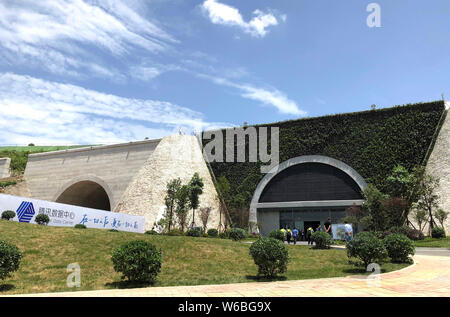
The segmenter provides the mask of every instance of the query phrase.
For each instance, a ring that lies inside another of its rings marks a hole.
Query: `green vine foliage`
[[[381,191],[385,193],[388,189],[387,179],[395,166],[400,165],[409,170],[423,162],[445,108],[444,101],[413,104],[360,112],[301,119],[256,126],[254,127],[269,127],[279,127],[280,137],[280,163],[294,157],[305,155],[322,155],[331,157],[344,162],[352,167],[365,178],[367,182],[375,185]],[[260,170],[261,162],[252,163],[248,161],[248,154],[246,162],[240,163],[235,158],[234,163],[220,162],[211,162],[211,166],[216,178],[225,177],[229,183],[229,191],[225,200],[229,207],[249,207],[252,196],[257,185],[264,175]],[[223,129],[224,145],[224,155],[226,134]],[[203,140],[204,145],[213,140]]]

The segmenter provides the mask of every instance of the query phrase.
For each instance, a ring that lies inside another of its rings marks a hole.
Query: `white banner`
[[[73,227],[77,224],[84,224],[87,228],[110,229],[114,229],[131,232],[144,233],[145,227],[145,218],[141,216],[137,216],[94,209],[77,206],[58,203],[22,197],[0,194],[0,214],[7,209],[16,212],[16,217],[12,220],[16,221],[30,223],[36,223],[35,219],[38,214],[44,214],[48,215],[50,219],[49,226],[68,227]]]

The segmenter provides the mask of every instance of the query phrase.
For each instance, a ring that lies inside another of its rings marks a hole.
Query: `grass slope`
[[[437,239],[429,237],[427,237],[423,240],[414,241],[415,246],[418,247],[429,247],[446,248],[450,248],[450,237],[448,237],[441,239]]]
[[[164,286],[233,283],[256,281],[257,268],[249,254],[250,244],[210,238],[155,236],[121,232],[111,232],[104,230],[49,227],[0,220],[0,240],[5,240],[18,246],[24,252],[19,271],[15,272],[13,277],[0,282],[0,295],[10,294],[120,288],[130,286],[120,280],[120,275],[114,271],[111,259],[112,250],[127,241],[138,239],[149,241],[162,250],[163,256],[163,267],[154,286]],[[345,252],[341,250],[314,250],[301,246],[288,246],[291,259],[285,279],[291,280],[317,278],[334,277],[365,273],[349,264]],[[66,270],[67,264],[78,262],[81,268],[81,289],[71,289],[66,286],[67,274]],[[407,265],[386,263],[382,268],[383,271],[390,271],[399,269]]]

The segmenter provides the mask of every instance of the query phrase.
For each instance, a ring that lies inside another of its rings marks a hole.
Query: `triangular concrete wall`
[[[199,142],[195,136],[181,135],[172,135],[162,139],[152,154],[132,180],[123,194],[115,211],[130,214],[144,216],[146,219],[146,229],[150,230],[163,214],[165,209],[164,199],[166,195],[166,187],[168,182],[176,178],[180,178],[184,184],[188,183],[195,172],[198,172],[204,183],[203,193],[200,197],[200,207],[211,207],[212,209],[208,224],[208,228],[218,228],[219,224],[219,210],[220,206],[216,191],[210,174],[202,153]],[[197,226],[201,226],[200,211],[196,209],[195,222]],[[189,211],[187,224],[191,224],[192,211]]]

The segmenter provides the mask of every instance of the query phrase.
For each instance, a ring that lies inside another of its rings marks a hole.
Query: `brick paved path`
[[[152,297],[156,296],[171,297],[201,297],[205,296],[220,297],[233,297],[248,296],[252,297],[289,296],[318,296],[337,297],[360,296],[450,296],[450,257],[415,255],[415,264],[400,271],[382,274],[379,286],[373,286],[375,281],[368,282],[366,276],[355,276],[339,278],[273,282],[261,282],[215,285],[143,288],[139,289],[106,290],[60,293],[38,294],[34,296],[138,296]]]

